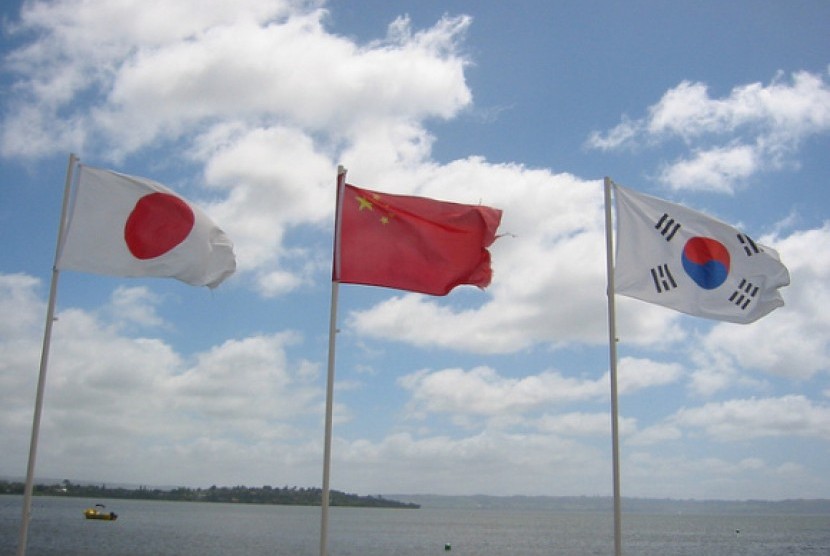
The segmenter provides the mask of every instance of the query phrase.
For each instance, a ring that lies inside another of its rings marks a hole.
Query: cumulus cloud
[[[334,449],[339,476],[347,477],[349,485],[378,485],[388,493],[397,488],[402,492],[416,492],[420,481],[412,469],[429,477],[430,488],[439,493],[480,494],[482,484],[492,485],[489,491],[497,495],[520,494],[533,495],[553,489],[561,495],[597,494],[606,490],[585,477],[607,476],[607,465],[597,449],[552,434],[514,433],[499,431],[485,431],[467,436],[456,437],[444,436],[420,437],[407,433],[393,434],[378,442],[365,440],[338,444]],[[530,484],[515,472],[521,468],[533,479]]]
[[[210,485],[219,481],[243,484],[269,484],[276,475],[285,481],[313,485],[319,480],[321,386],[319,365],[290,354],[304,339],[291,331],[242,337],[193,354],[183,354],[153,334],[153,319],[135,319],[143,302],[152,310],[157,300],[137,287],[118,290],[130,311],[87,312],[72,307],[61,310],[55,327],[38,465],[42,474],[105,481],[118,481],[128,476],[137,481],[155,485],[159,465],[168,470],[164,480],[183,485]],[[587,477],[606,472],[601,450],[579,442],[580,437],[603,436],[601,412],[593,415],[549,416],[501,426],[476,426],[474,432],[452,436],[391,431],[378,440],[335,437],[334,459],[338,480],[361,492],[418,491],[424,473],[431,473],[431,487],[443,492],[478,493],[483,476],[499,486],[497,494],[534,493],[523,480],[506,472],[519,467],[546,477],[547,488],[568,489],[571,494],[597,493],[596,484]],[[482,416],[493,422],[506,413],[531,413],[549,409],[549,402],[607,397],[607,376],[599,379],[571,379],[553,371],[525,378],[506,378],[491,368],[414,373],[401,378],[401,385],[412,397],[411,409],[424,415],[453,413]],[[18,392],[34,392],[44,304],[39,281],[24,275],[0,275],[0,305],[29,325],[0,336],[2,379],[0,417],[10,440],[0,459],[4,468],[23,469],[33,400]],[[128,336],[120,322],[131,323],[142,322],[144,335]],[[97,469],[93,478],[87,470],[90,453],[112,473]],[[464,481],[457,471],[460,464],[471,472]],[[561,467],[561,473],[545,474],[544,470]],[[455,388],[461,397],[446,397]],[[445,398],[430,401],[439,392]]]
[[[265,467],[275,462],[257,461],[252,452],[258,445],[269,452],[290,445],[304,451],[309,428],[316,433],[322,393],[317,365],[288,354],[303,339],[295,333],[287,332],[230,340],[205,352],[185,356],[163,340],[149,335],[133,336],[122,333],[137,322],[150,333],[161,324],[153,312],[156,301],[144,288],[122,288],[115,291],[113,308],[106,322],[94,313],[72,308],[62,309],[53,329],[46,398],[48,402],[43,413],[39,469],[44,475],[109,480],[132,476],[148,482],[154,480],[152,468],[163,463],[170,468],[182,470],[180,480],[189,485],[198,476],[210,481],[202,472],[205,442],[235,451],[248,450],[248,462],[241,462],[236,475],[246,473],[266,481]],[[46,310],[38,292],[39,282],[29,276],[0,274],[0,307],[16,310],[2,320],[6,323],[17,321],[16,331],[0,334],[0,415],[9,443],[0,460],[5,469],[25,469],[23,442],[28,439],[42,336],[42,323],[36,323]],[[92,478],[87,468],[90,453],[100,454],[113,474],[97,468]]]
[[[23,93],[14,110],[6,115],[2,145],[4,155],[38,156],[57,148],[78,148],[80,142],[97,151],[122,156],[161,139],[176,139],[202,126],[229,120],[242,120],[253,126],[264,121],[326,133],[332,141],[354,136],[368,123],[387,118],[411,121],[428,116],[449,117],[471,101],[463,76],[464,59],[456,54],[456,46],[469,24],[469,17],[445,18],[429,30],[413,32],[406,17],[391,23],[387,39],[364,48],[324,30],[325,12],[317,1],[275,2],[251,1],[230,11],[221,1],[196,5],[188,2],[170,6],[164,3],[111,5],[76,1],[26,3],[17,31],[38,31],[44,35],[37,45],[12,52],[8,61],[19,76],[17,88]],[[56,133],[52,122],[67,120],[55,116],[70,105],[74,111],[64,133]],[[83,102],[89,94],[96,102]]]
[[[221,2],[178,2],[174,5],[159,1],[140,4],[128,3],[85,2],[75,0],[63,2],[27,2],[23,4],[19,21],[10,27],[13,33],[38,33],[39,40],[10,53],[6,62],[19,77],[16,87],[19,96],[5,119],[2,146],[3,155],[38,156],[55,149],[68,150],[102,143],[97,137],[99,121],[113,129],[112,123],[96,114],[102,109],[93,104],[74,105],[74,101],[83,95],[98,99],[109,97],[118,87],[118,74],[148,51],[164,51],[169,45],[196,42],[206,30],[220,26],[245,24],[239,20],[249,18],[262,24],[286,14],[293,2],[263,2],[259,0],[247,0],[233,7]],[[296,2],[297,6],[305,4],[310,11],[314,2]],[[161,107],[148,113],[150,122]],[[141,137],[143,125],[134,131]],[[124,133],[130,130],[123,126],[120,131]]]
[[[146,327],[158,327],[164,324],[163,320],[158,314],[156,309],[161,300],[159,296],[146,287],[140,287],[118,286],[112,294],[108,310],[114,317],[116,321],[135,324]]]
[[[43,319],[46,309],[46,303],[42,301],[39,294],[40,282],[36,278],[23,274],[0,274],[0,314],[5,317],[0,319],[0,404],[0,410],[3,414],[3,422],[16,431],[25,431],[26,422],[31,420],[31,404],[28,399],[21,399],[20,393],[28,388],[34,389],[34,380],[39,364],[38,356],[41,345],[39,334],[42,334]],[[22,446],[9,435],[10,442],[18,445],[9,446],[9,451]],[[26,438],[25,432],[18,438]]]
[[[830,407],[818,404],[801,395],[789,395],[776,398],[750,399],[737,399],[724,402],[713,402],[697,408],[680,409],[672,420],[680,426],[692,429],[702,429],[715,440],[729,442],[764,437],[803,436],[826,440],[830,437]]]
[[[527,415],[544,408],[588,401],[605,402],[609,394],[609,380],[607,371],[597,378],[572,377],[556,371],[546,371],[536,374],[527,374],[519,378],[504,376],[491,367],[477,367],[469,370],[455,368],[436,371],[422,370],[399,378],[399,384],[411,393],[410,408],[414,414],[441,413],[472,416],[497,417],[505,415]],[[624,357],[619,363],[619,391],[623,396],[647,388],[661,386],[678,380],[682,368],[676,364],[665,364],[643,359]],[[546,423],[552,423],[552,418],[547,418]],[[610,424],[606,415],[605,424]]]
[[[764,154],[749,145],[738,144],[723,147],[697,151],[692,158],[665,164],[659,174],[660,181],[677,189],[686,188],[705,187],[712,190],[725,193],[731,192],[735,183],[743,183],[746,179],[757,171],[762,162],[759,158]]]
[[[505,413],[529,411],[544,404],[570,402],[594,398],[607,393],[607,380],[585,380],[566,377],[554,371],[520,378],[501,377],[493,368],[480,367],[465,371],[461,369],[447,369],[435,372],[422,371],[402,377],[400,381],[401,386],[412,392],[412,407],[418,411],[489,415],[495,416]]]
[[[797,231],[786,237],[761,238],[777,250],[790,271],[792,283],[798,286],[781,289],[785,306],[749,327],[718,323],[702,339],[703,349],[690,354],[696,368],[693,374],[692,387],[697,394],[709,395],[735,384],[758,384],[758,377],[748,373],[754,371],[770,377],[776,376],[799,380],[807,380],[821,373],[830,373],[830,319],[823,309],[830,301],[830,257],[822,250],[815,247],[830,241],[830,224],[825,223],[821,228]]]
[[[727,459],[715,456],[691,456],[684,454],[660,456],[644,451],[636,451],[626,457],[622,464],[623,476],[622,482],[628,488],[635,488],[646,496],[661,497],[666,490],[672,491],[689,481],[695,486],[687,489],[691,498],[716,500],[746,498],[740,494],[750,487],[759,493],[759,498],[776,499],[792,498],[791,487],[795,484],[807,491],[818,483],[818,478],[805,474],[802,466],[798,462],[789,461],[777,466],[756,458]]]
[[[724,98],[712,98],[705,83],[684,81],[664,94],[662,98],[648,109],[648,115],[640,119],[623,118],[622,122],[607,132],[592,132],[586,144],[590,148],[610,151],[641,144],[648,146],[678,139],[692,148],[693,156],[664,163],[659,172],[659,181],[676,190],[709,190],[730,193],[758,172],[776,170],[797,160],[797,149],[805,139],[830,131],[830,88],[825,75],[799,71],[787,78],[780,73],[769,84],[753,83],[736,87]]]
[[[625,440],[631,446],[643,446],[691,439],[704,435],[709,439],[719,442],[746,441],[761,438],[773,438],[797,436],[825,439],[830,435],[830,406],[798,394],[792,394],[776,397],[736,399],[708,403],[695,407],[684,407],[659,422],[637,431]]]
[[[626,444],[632,446],[642,446],[646,445],[657,444],[682,438],[682,431],[678,426],[671,424],[661,423],[656,425],[650,426],[636,432],[626,439]]]
[[[611,433],[611,420],[608,412],[598,413],[572,412],[552,415],[547,415],[538,420],[538,426],[541,431],[553,432],[559,435],[581,437],[591,436],[610,437]],[[618,419],[620,434],[624,436],[636,430],[636,419],[623,417]]]
[[[619,360],[618,367],[618,374],[619,392],[624,394],[633,392],[644,388],[669,384],[677,381],[682,376],[683,368],[679,363],[661,363],[651,360],[628,357],[624,357]]]
[[[384,38],[363,46],[326,30],[327,13],[318,0],[246,1],[231,10],[225,2],[119,4],[71,1],[26,3],[12,32],[37,32],[40,39],[7,55],[6,64],[16,75],[15,94],[1,120],[0,151],[6,157],[36,159],[58,150],[84,153],[88,157],[119,164],[128,156],[173,145],[187,156],[186,161],[204,167],[203,189],[192,195],[235,241],[240,273],[250,272],[261,295],[278,296],[299,288],[324,264],[285,244],[287,234],[300,226],[328,226],[334,213],[333,177],[338,162],[358,162],[368,174],[405,161],[421,164],[428,155],[432,140],[423,123],[427,118],[450,118],[473,100],[463,74],[468,62],[459,49],[471,20],[468,16],[445,17],[429,28],[414,31],[406,16],[392,21]]]

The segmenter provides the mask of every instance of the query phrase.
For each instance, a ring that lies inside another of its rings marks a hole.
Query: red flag
[[[372,191],[344,184],[339,201],[339,240],[335,244],[334,280],[339,282],[386,287],[435,295],[445,295],[458,285],[467,284],[483,288],[491,283],[492,273],[488,248],[494,241],[502,213],[500,209],[439,201],[421,197],[394,195]]]

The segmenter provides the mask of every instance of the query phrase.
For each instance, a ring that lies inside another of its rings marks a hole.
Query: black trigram
[[[662,293],[677,287],[677,284],[670,271],[668,264],[664,264],[653,268],[650,271],[654,285],[656,289],[657,293]]]
[[[750,237],[742,233],[738,233],[737,236],[738,241],[740,242],[747,256],[750,256],[762,253],[764,250],[760,249]]]
[[[745,279],[742,278],[737,288],[728,299],[743,310],[745,310],[754,299],[760,289],[760,287],[753,284]]]
[[[667,242],[672,240],[674,236],[681,227],[680,223],[677,222],[665,212],[655,225],[654,228],[660,231],[660,234],[664,236],[664,238]]]

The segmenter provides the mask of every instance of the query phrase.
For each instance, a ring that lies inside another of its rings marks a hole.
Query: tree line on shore
[[[105,485],[77,484],[66,480],[53,484],[35,484],[33,490],[33,495],[77,497],[97,499],[102,498],[131,499],[170,501],[207,502],[288,505],[321,506],[322,492],[321,488],[275,487],[267,485],[260,487],[249,487],[245,486],[197,488],[178,487],[170,489],[150,488],[142,485],[137,488],[109,487]],[[415,509],[421,507],[417,504],[400,502],[379,496],[363,496],[330,490],[330,506],[393,508]],[[23,494],[25,485],[21,482],[0,481],[0,494]]]

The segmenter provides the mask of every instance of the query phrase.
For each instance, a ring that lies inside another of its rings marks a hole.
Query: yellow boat
[[[117,514],[110,512],[103,512],[96,508],[106,508],[101,504],[96,504],[96,507],[92,507],[88,508],[83,512],[86,519],[113,521],[117,519]]]

